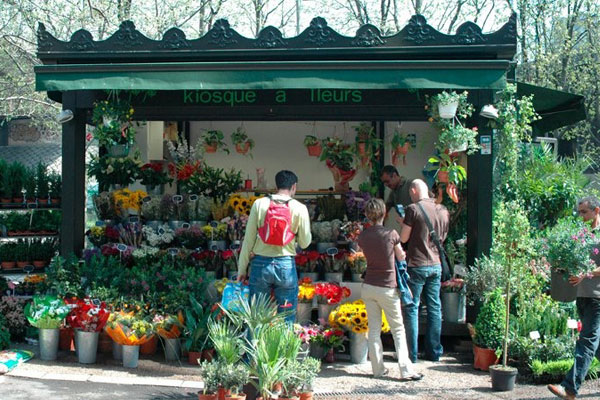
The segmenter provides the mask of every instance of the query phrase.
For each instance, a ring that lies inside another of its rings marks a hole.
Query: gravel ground
[[[545,386],[519,382],[514,391],[502,393],[492,391],[489,373],[477,371],[472,368],[472,355],[464,353],[455,353],[446,355],[438,362],[419,361],[416,365],[417,371],[426,375],[422,381],[414,382],[398,382],[399,372],[397,366],[390,353],[386,353],[385,362],[390,371],[389,376],[379,379],[372,378],[370,363],[358,365],[343,361],[339,361],[333,364],[324,364],[321,372],[315,383],[316,397],[320,399],[352,400],[365,399],[373,400],[388,399],[521,399],[554,399]],[[74,353],[60,352],[58,360],[54,362],[42,361],[36,358],[18,367],[14,372],[20,375],[26,374],[32,376],[42,373],[49,373],[74,376],[86,374],[123,378],[132,377],[151,377],[189,381],[200,381],[197,367],[191,366],[186,363],[165,363],[162,355],[142,356],[138,368],[133,370],[124,368],[108,354],[99,354],[97,364],[91,365],[78,364]],[[578,398],[600,399],[600,381],[586,381]],[[189,398],[191,388],[186,395],[181,398]],[[30,346],[18,346],[24,348]]]

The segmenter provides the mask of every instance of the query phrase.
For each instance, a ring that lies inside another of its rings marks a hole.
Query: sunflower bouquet
[[[141,345],[151,340],[154,334],[155,328],[153,324],[145,319],[140,312],[120,312],[111,313],[105,328],[107,333],[117,344],[126,345]]]
[[[298,302],[303,303],[311,303],[316,293],[315,285],[313,284],[311,278],[305,277],[299,281]]]
[[[366,271],[367,265],[367,260],[363,252],[352,252],[347,257],[347,262],[350,269],[354,274],[361,274]]]
[[[329,316],[328,321],[331,326],[361,334],[368,332],[368,321],[366,309],[363,300],[357,300],[357,301],[341,304],[332,311]],[[381,328],[382,332],[389,332],[390,328],[384,313],[382,309],[382,324]]]
[[[234,193],[228,198],[227,205],[234,211],[241,215],[249,215],[252,206],[255,201],[262,196],[254,196],[246,197],[238,193]]]

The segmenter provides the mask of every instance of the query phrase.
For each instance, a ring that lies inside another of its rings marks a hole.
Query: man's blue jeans
[[[579,335],[575,348],[575,355],[573,367],[569,371],[561,384],[570,393],[577,394],[580,387],[586,376],[594,356],[600,359],[598,351],[600,340],[600,298],[592,298],[578,297],[576,303],[577,308],[582,324],[582,329]]]
[[[290,256],[278,257],[268,257],[256,255],[252,258],[249,281],[250,289],[250,297],[263,293],[267,296],[273,295],[278,305],[278,312],[291,311],[291,314],[286,317],[287,322],[293,323],[295,319],[298,294],[298,281],[295,262],[295,258]]]
[[[408,270],[410,277],[408,284],[413,296],[413,303],[408,305],[403,306],[404,320],[406,331],[409,356],[412,362],[416,362],[418,353],[419,309],[421,294],[423,293],[425,297],[425,303],[427,307],[427,329],[425,335],[425,355],[428,360],[437,361],[443,353],[443,348],[440,342],[442,317],[440,296],[441,278],[441,265],[435,265],[433,266],[409,267]]]

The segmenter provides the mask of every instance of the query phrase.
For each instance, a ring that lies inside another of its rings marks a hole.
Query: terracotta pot
[[[307,146],[308,154],[310,156],[319,157],[321,154],[322,148],[320,143],[318,143],[316,144],[311,146]]]
[[[223,389],[225,388],[220,387],[219,389],[218,387],[217,398],[219,400],[225,400],[226,395],[230,395],[231,394],[229,390]]]
[[[443,183],[447,183],[449,182],[448,177],[448,173],[447,171],[443,171],[439,170],[437,174],[437,178],[438,182]]]
[[[202,352],[194,352],[190,351],[189,353],[188,351],[188,363],[191,365],[198,365],[198,361],[199,359],[202,360]]]
[[[74,332],[72,328],[60,328],[59,335],[59,349],[65,351],[75,351],[74,342]]]
[[[204,361],[212,361],[214,357],[215,349],[205,349],[207,350],[203,350],[201,354],[201,359]]]
[[[198,393],[198,400],[217,400],[217,394],[206,394]]]
[[[362,142],[359,142],[357,145],[357,149],[358,153],[360,156],[364,156],[366,153],[366,143]]]
[[[300,393],[300,397],[299,400],[313,400],[313,392],[304,392]]]
[[[236,152],[242,154],[247,154],[250,148],[250,144],[249,142],[246,142],[242,143],[235,144]]]
[[[33,261],[34,268],[41,268],[45,267],[46,263],[46,261],[42,260],[37,260]]]
[[[41,205],[47,205],[49,201],[47,200],[49,199],[46,198],[42,199],[38,199],[38,203]]]
[[[495,350],[491,349],[481,348],[473,344],[474,362],[474,368],[484,371],[489,371],[490,365],[494,365],[498,363],[499,359],[496,355]]]
[[[2,261],[1,263],[1,267],[4,269],[11,269],[16,267],[16,262],[12,261]]]
[[[52,198],[51,200],[51,204],[53,205],[57,205],[60,204],[61,200],[61,198]]]
[[[404,145],[395,147],[395,151],[396,153],[402,155],[406,155],[410,149],[410,142],[406,142]]]
[[[16,264],[18,268],[24,268],[25,266],[30,264],[29,261],[17,261]]]
[[[12,203],[18,204],[22,204],[23,202],[23,198],[21,197],[16,197],[12,198]]]
[[[98,342],[98,351],[102,353],[112,353],[113,343],[112,345],[113,341],[112,339],[105,331],[101,331],[99,335]]]
[[[145,355],[152,355],[156,353],[157,349],[158,338],[155,334],[149,341],[145,343],[140,346],[139,353]]]
[[[217,144],[213,144],[211,145],[205,144],[204,148],[206,153],[216,153],[217,149]]]
[[[13,201],[12,200],[11,198],[1,198],[0,201],[0,203],[5,204],[9,204]]]
[[[227,400],[244,400],[246,399],[246,395],[242,393],[240,394],[234,394],[226,395],[225,398]]]

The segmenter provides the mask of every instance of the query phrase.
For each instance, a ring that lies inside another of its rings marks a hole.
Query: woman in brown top
[[[365,303],[367,312],[369,330],[368,335],[368,344],[373,373],[375,377],[386,375],[388,371],[384,368],[381,335],[382,319],[381,315],[383,310],[390,326],[398,358],[401,380],[419,380],[424,376],[415,372],[412,363],[409,358],[401,310],[401,305],[396,278],[395,259],[404,260],[406,255],[400,244],[400,237],[396,231],[383,226],[386,209],[384,202],[380,199],[371,199],[366,203],[365,214],[370,221],[372,225],[364,230],[358,238],[358,244],[364,253],[367,260],[367,268],[365,278],[361,288],[361,296]]]

